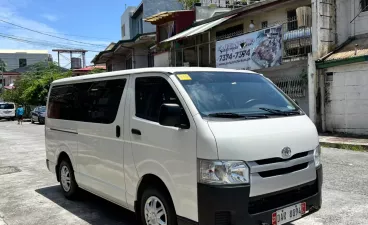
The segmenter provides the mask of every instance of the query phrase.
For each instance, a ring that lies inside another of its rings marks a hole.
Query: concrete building
[[[37,62],[48,61],[50,56],[49,55],[47,50],[0,50],[0,59],[5,62],[6,66],[6,70],[8,71],[22,67],[23,67],[37,63]]]
[[[336,38],[337,46],[333,51],[322,57],[316,62],[317,70],[319,77],[319,92],[321,96],[320,106],[320,110],[321,123],[323,131],[364,135],[368,135],[368,41],[368,0],[336,0]]]
[[[176,47],[171,50],[171,66],[199,66],[220,67],[236,69],[250,69],[261,73],[268,77],[286,93],[297,101],[306,114],[310,114],[308,82],[309,58],[313,59],[312,35],[313,11],[312,5],[319,3],[309,0],[265,0],[261,1],[251,1],[245,6],[217,13],[212,6],[207,7],[202,4],[195,8],[196,19],[191,28],[164,41],[160,44],[169,43]],[[243,57],[242,62],[228,59],[223,60],[224,52],[226,57],[235,56]],[[271,53],[272,57],[271,61],[266,58],[267,52]],[[257,56],[258,52],[262,52],[262,57]],[[265,37],[262,41],[259,37]]]
[[[155,45],[156,37],[156,27],[150,23],[142,21],[144,20],[142,19],[148,17],[160,12],[166,11],[179,10],[183,9],[183,5],[176,0],[144,0],[136,7],[127,7],[121,18],[121,33],[122,39],[109,49],[101,52],[92,60],[92,63],[97,64],[106,64],[107,71],[112,71],[136,68],[153,67],[154,65],[154,57],[151,53],[150,48]]]

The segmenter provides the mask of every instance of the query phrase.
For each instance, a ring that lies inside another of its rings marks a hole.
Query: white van
[[[0,119],[14,120],[16,116],[16,108],[14,103],[10,102],[0,102]]]
[[[265,77],[254,72],[207,68],[152,68],[128,70],[69,78],[54,81],[51,86],[47,103],[46,136],[47,168],[55,174],[67,199],[75,197],[79,187],[135,212],[141,219],[144,225],[164,224],[169,225],[197,224],[212,225],[284,224],[315,212],[321,208],[322,168],[317,130],[311,121],[294,102]]]

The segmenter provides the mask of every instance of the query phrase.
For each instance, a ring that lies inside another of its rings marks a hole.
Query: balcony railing
[[[219,8],[238,8],[257,3],[265,0],[201,0],[200,2],[202,6],[215,6]]]

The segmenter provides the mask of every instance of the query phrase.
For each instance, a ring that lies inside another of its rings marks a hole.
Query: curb
[[[331,148],[335,148],[349,150],[363,152],[368,152],[368,145],[357,144],[353,143],[346,143],[328,142],[320,141],[320,145],[323,147]]]

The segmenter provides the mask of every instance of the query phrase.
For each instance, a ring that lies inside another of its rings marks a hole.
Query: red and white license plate
[[[302,217],[302,215],[306,213],[306,204],[307,203],[303,202],[277,211],[272,214],[272,225],[279,225],[287,223],[293,221]]]

